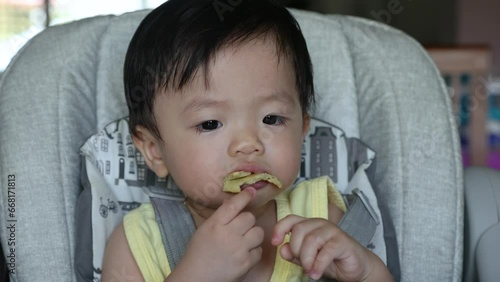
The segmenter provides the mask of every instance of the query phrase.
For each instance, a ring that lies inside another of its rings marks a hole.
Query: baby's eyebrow
[[[221,101],[215,100],[208,98],[195,98],[188,103],[182,110],[181,114],[184,115],[190,112],[196,112],[206,108],[217,108],[217,107],[221,108],[227,105],[227,101]],[[256,102],[260,105],[272,102],[280,102],[292,107],[296,105],[296,101],[289,94],[285,92],[273,92],[266,95],[259,96],[255,98]]]
[[[292,107],[296,105],[296,101],[293,99],[291,95],[286,92],[273,92],[267,95],[263,96],[261,96],[256,98],[260,104],[265,104],[271,102],[280,102]]]
[[[196,112],[201,110],[202,109],[210,107],[224,107],[227,103],[224,101],[219,101],[211,99],[203,98],[197,98],[192,100],[182,109],[182,114],[186,114],[189,112]]]

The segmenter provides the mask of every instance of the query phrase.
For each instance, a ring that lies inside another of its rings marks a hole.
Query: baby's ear
[[[155,172],[157,176],[163,178],[168,175],[168,170],[164,162],[162,154],[161,145],[160,141],[151,134],[148,130],[141,126],[137,126],[136,129],[137,135],[134,135],[132,139],[136,147],[141,153],[148,167]]]
[[[308,134],[310,123],[311,118],[310,116],[306,114],[303,118],[303,129],[302,134],[303,138],[301,139],[305,139],[307,132]]]

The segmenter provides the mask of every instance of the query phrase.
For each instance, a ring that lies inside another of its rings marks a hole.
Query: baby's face
[[[234,48],[227,48],[218,53],[214,63],[210,67],[210,88],[206,89],[204,75],[199,72],[192,83],[179,92],[159,94],[155,102],[154,111],[158,127],[164,143],[160,153],[169,172],[186,195],[197,203],[214,208],[233,195],[222,191],[223,178],[228,174],[235,171],[266,172],[275,176],[282,182],[284,189],[279,189],[272,184],[258,185],[257,196],[250,205],[256,208],[264,205],[293,183],[298,173],[303,135],[308,125],[308,118],[304,119],[296,88],[293,68],[286,56],[282,56],[278,64],[274,43],[268,43],[259,40]]]

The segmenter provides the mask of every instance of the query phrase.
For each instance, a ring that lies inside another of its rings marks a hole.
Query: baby
[[[125,63],[125,90],[130,113],[129,122],[135,145],[141,152],[148,166],[160,177],[170,176],[186,196],[185,205],[190,213],[196,228],[180,261],[174,269],[170,269],[153,209],[150,204],[145,204],[125,216],[123,224],[119,225],[108,240],[103,264],[102,281],[225,281],[307,281],[311,279],[329,278],[345,281],[393,281],[389,271],[378,257],[341,230],[337,225],[346,207],[333,201],[341,197],[327,177],[306,181],[294,190],[290,189],[299,171],[302,141],[308,130],[311,109],[314,103],[314,93],[311,63],[304,38],[296,21],[285,8],[266,0],[217,1],[197,0],[170,0],[151,12],[139,26],[129,46]],[[235,171],[250,175],[265,174],[269,176],[239,187],[234,193],[223,191],[223,179]],[[309,199],[313,196],[311,190],[326,196],[330,201],[318,199],[318,206],[311,207]],[[313,207],[319,213],[310,213]]]

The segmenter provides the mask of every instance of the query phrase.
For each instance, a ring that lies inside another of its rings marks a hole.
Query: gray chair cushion
[[[465,213],[464,218],[465,229],[464,240],[464,282],[481,281],[496,281],[500,275],[500,269],[498,265],[500,257],[500,171],[489,168],[481,167],[470,167],[465,170],[465,192]]]
[[[394,221],[401,262],[402,281],[460,281],[462,272],[463,216],[463,184],[458,137],[449,98],[436,68],[420,45],[401,32],[372,21],[343,16],[328,16],[302,11],[293,11],[304,32],[314,64],[318,106],[315,116],[343,128],[347,136],[358,137],[367,142],[379,154],[373,181],[378,197],[386,200],[386,206]],[[8,174],[16,174],[16,212],[18,231],[16,235],[16,265],[18,281],[30,281],[35,277],[41,281],[74,281],[75,209],[80,188],[80,164],[78,150],[86,139],[109,122],[127,114],[122,85],[122,68],[125,50],[134,30],[147,11],[140,11],[120,16],[97,17],[48,29],[28,43],[16,57],[3,75],[0,84],[0,181],[2,189],[0,196],[0,236],[4,250],[7,246],[6,211],[7,195],[4,184]]]

